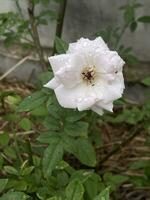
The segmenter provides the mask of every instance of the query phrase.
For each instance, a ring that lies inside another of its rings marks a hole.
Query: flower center
[[[82,79],[88,83],[92,84],[93,85],[94,85],[95,73],[95,67],[84,67],[82,73],[81,72]]]

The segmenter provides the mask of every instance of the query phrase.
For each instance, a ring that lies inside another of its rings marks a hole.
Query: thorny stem
[[[104,163],[112,156],[116,153],[120,151],[123,147],[130,143],[139,133],[140,135],[142,128],[141,130],[141,126],[136,126],[138,127],[134,127],[129,134],[128,137],[127,137],[123,140],[122,141],[122,142],[112,149],[105,157],[100,160],[97,166],[99,167],[100,166]]]
[[[41,45],[40,42],[39,36],[36,23],[35,22],[34,9],[34,7],[35,9],[34,4],[32,0],[28,0],[28,10],[29,18],[31,26],[33,37],[34,42],[36,47],[37,52],[39,56],[41,64],[43,68],[43,70],[46,70],[46,63],[44,59],[44,53]]]
[[[64,19],[65,13],[67,2],[67,0],[63,0],[63,1],[61,4],[60,2],[59,13],[57,21],[56,32],[56,36],[60,38],[61,38],[62,34]],[[56,53],[56,49],[55,44],[54,42],[53,55]]]

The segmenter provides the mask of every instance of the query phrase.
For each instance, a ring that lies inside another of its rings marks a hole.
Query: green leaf
[[[95,200],[109,200],[109,187],[108,187],[102,191],[98,196],[93,199]]]
[[[6,156],[11,158],[14,159],[16,158],[16,153],[13,147],[9,146],[8,146],[4,148],[4,153]]]
[[[140,111],[142,110],[138,109],[140,108],[134,107],[130,110],[125,109],[123,113],[125,121],[130,124],[134,124],[132,125],[136,124],[142,120],[144,116],[143,112]]]
[[[129,168],[132,169],[136,169],[134,170],[138,169],[142,169],[148,167],[150,167],[150,161],[148,160],[144,160],[142,161],[138,161],[130,164]]]
[[[64,187],[68,184],[69,179],[68,174],[64,171],[57,171],[57,184],[59,188]]]
[[[82,137],[87,137],[88,128],[89,124],[86,122],[78,122],[74,123],[68,123],[65,125],[64,132],[68,135],[75,137],[79,136]]]
[[[117,187],[123,183],[124,182],[128,180],[128,177],[127,176],[119,175],[114,175],[110,172],[108,172],[104,174],[103,179],[104,177],[104,181],[108,187],[109,186],[110,186],[112,191],[115,191]]]
[[[6,185],[7,185],[8,181],[8,179],[0,179],[0,193],[4,191],[2,190],[4,190]]]
[[[130,24],[130,28],[131,32],[134,32],[136,30],[137,26],[137,22],[135,21],[134,21]]]
[[[139,187],[144,187],[150,184],[148,182],[147,180],[147,177],[142,176],[144,177],[131,176],[130,179],[130,181],[134,186]]]
[[[125,59],[128,64],[135,65],[139,63],[139,62],[138,58],[131,54],[127,54],[125,58]]]
[[[66,152],[76,155],[74,154],[77,152],[76,143],[76,139],[72,138],[74,137],[66,136],[64,133],[63,136],[63,147]]]
[[[150,23],[150,16],[143,16],[141,18],[140,16],[137,20],[140,22],[145,23]]]
[[[88,139],[81,138],[77,139],[72,139],[74,138],[67,136],[69,137],[63,136],[63,146],[65,150],[66,151],[72,154],[84,164],[88,166],[90,166],[92,167],[96,165],[96,157],[94,149],[92,145],[88,140]]]
[[[0,134],[0,144],[1,146],[5,146],[8,145],[9,141],[9,137],[8,133],[2,133],[4,134]]]
[[[21,171],[21,175],[23,176],[30,175],[33,170],[35,167],[33,166],[28,166],[30,167],[23,168]]]
[[[84,184],[86,192],[86,194],[89,200],[93,200],[94,197],[101,191],[105,188],[103,183],[101,181],[101,177],[97,174],[93,173],[86,181]]]
[[[95,165],[96,167],[96,155],[93,147],[91,143],[86,139],[85,139],[80,138],[76,140],[75,145],[77,150],[74,154],[81,162],[82,163],[88,166],[94,167]]]
[[[64,170],[69,174],[73,174],[75,171],[76,170],[72,167],[66,162],[62,160],[61,160],[56,167],[57,170]]]
[[[25,200],[29,199],[29,196],[22,192],[9,192],[5,194],[1,197],[0,196],[0,200]]]
[[[53,143],[48,146],[44,153],[43,162],[43,170],[45,177],[50,177],[53,170],[53,168],[54,170],[56,166],[61,159],[62,161],[63,154],[63,150],[62,145],[59,140],[58,142],[57,140],[57,143]]]
[[[28,184],[25,180],[21,179],[23,180],[19,180],[15,181],[15,179],[13,184],[12,184],[16,191],[23,191],[27,190]],[[9,180],[8,185],[8,189],[10,187],[9,183],[11,182]]]
[[[24,99],[20,104],[17,109],[18,112],[27,112],[32,110],[38,107],[44,103],[47,99],[48,98],[45,94],[45,93],[41,91],[38,91],[34,93]]]
[[[26,131],[27,131],[31,130],[32,126],[32,122],[27,118],[26,117],[24,118],[19,122],[19,126]]]
[[[14,122],[18,121],[20,118],[20,116],[16,114],[5,114],[7,115],[3,116],[3,118],[5,121]]]
[[[40,74],[38,78],[41,82],[42,85],[46,84],[49,80],[53,78],[53,73],[49,71],[45,72],[40,73]]]
[[[84,192],[84,188],[81,182],[77,179],[76,179],[72,181],[71,181],[67,187],[66,190],[65,194],[66,193],[67,200],[82,200]]]
[[[9,32],[11,33],[7,32],[9,33],[5,33],[5,37],[6,35],[4,42],[4,43],[7,48],[11,46],[11,45],[15,43],[19,43],[20,41],[20,35],[17,33]]]
[[[60,129],[61,124],[60,121],[52,117],[48,117],[50,116],[46,117],[43,123],[43,124],[48,130],[53,131],[59,131]]]
[[[34,110],[31,111],[31,114],[34,116],[42,116],[40,117],[47,116],[48,115],[48,111],[45,105],[43,105],[39,106],[39,107],[34,109]]]
[[[71,111],[69,112],[68,112],[65,120],[69,122],[75,122],[81,119],[86,116],[86,112],[85,112]]]
[[[40,134],[40,135],[37,139],[38,141],[42,143],[46,143],[50,144],[55,143],[58,141],[60,141],[60,138],[61,134],[57,132],[52,131],[48,131],[48,132]]]
[[[0,171],[2,169],[4,162],[4,160],[2,156],[0,154]]]
[[[14,167],[10,166],[4,166],[4,171],[7,173],[18,176],[19,174],[19,173]]]
[[[97,129],[93,131],[89,138],[90,138],[90,139],[94,144],[96,148],[100,148],[102,146],[102,142],[101,133],[99,129]]]
[[[149,86],[150,86],[150,77],[147,77],[145,78],[141,81],[144,85]]]
[[[78,170],[74,172],[71,176],[71,180],[77,179],[81,181],[83,183],[93,175],[93,172],[84,170]]]
[[[126,23],[132,23],[130,22],[134,21],[134,8],[131,6],[127,6],[124,13],[124,19]]]
[[[66,53],[66,52],[68,48],[68,44],[64,41],[58,37],[56,35],[55,41],[55,45],[57,53],[62,54],[62,53]]]

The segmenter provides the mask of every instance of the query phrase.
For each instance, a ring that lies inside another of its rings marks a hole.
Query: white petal
[[[79,100],[80,99],[84,99],[82,98],[86,97],[86,92],[87,88],[82,84],[81,84],[77,86],[70,89],[71,88],[67,88],[62,85],[61,85],[54,90],[58,101],[61,106],[67,108],[77,108],[77,104]]]
[[[120,74],[116,75],[116,79],[110,84],[104,84],[103,87],[104,89],[103,94],[104,96],[103,95],[103,100],[101,100],[105,103],[108,103],[113,101],[121,97],[124,89],[124,82],[123,77],[121,72]]]
[[[78,102],[77,106],[79,111],[81,111],[86,110],[91,108],[89,107],[91,107],[95,104],[96,100],[94,97],[88,97],[90,96],[86,97],[80,101]]]
[[[124,62],[118,54],[117,52],[113,51],[106,51],[104,52],[95,54],[94,59],[94,64],[96,68],[96,70],[100,73],[114,73],[120,71],[122,71],[122,68],[124,64]]]
[[[110,50],[109,49],[107,45],[103,39],[101,38],[103,37],[98,36],[100,37],[98,37],[93,41],[96,48],[97,47],[99,48],[96,50],[106,51]]]
[[[105,83],[110,83],[110,82],[115,80],[115,78],[116,74],[114,73],[105,73],[107,74],[103,73],[99,73],[98,78],[99,76],[100,81],[107,82]]]
[[[81,38],[81,39],[74,43],[70,43],[69,46],[67,53],[78,53],[76,52],[85,53],[97,52],[101,51],[100,52],[104,51],[108,51],[109,49],[107,45],[101,37],[99,37],[94,40],[90,40],[85,38]]]
[[[99,107],[95,105],[91,107],[91,111],[92,110],[98,114],[101,115],[103,115],[103,110]]]
[[[64,54],[60,54],[62,55],[58,55],[50,57],[49,56],[49,61],[53,70],[54,74],[59,70],[65,67],[70,67],[72,62],[72,55]]]
[[[54,89],[58,87],[60,85],[60,81],[56,78],[51,79],[48,83],[47,83],[43,86],[49,88],[51,89]]]
[[[113,103],[112,102],[107,104],[103,103],[100,101],[96,103],[97,106],[108,111],[113,112]]]
[[[95,84],[93,87],[92,85],[91,91],[93,91],[94,95],[95,93],[96,99],[97,101],[103,99],[104,98],[103,91],[104,91],[103,86],[101,83],[99,83]]]
[[[81,75],[83,68],[85,64],[84,59],[82,56],[74,54],[73,56],[72,54],[72,58],[71,65],[69,66],[63,66],[65,67],[61,69],[56,72],[55,74],[61,82],[66,88],[71,88],[75,86],[81,82],[83,81]]]

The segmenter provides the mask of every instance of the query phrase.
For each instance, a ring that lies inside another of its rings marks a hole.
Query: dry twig
[[[17,69],[15,68],[17,68],[21,65],[27,60],[31,57],[29,56],[27,56],[22,59],[16,64],[12,67],[0,77],[0,81],[1,81],[12,72],[15,70]]]

